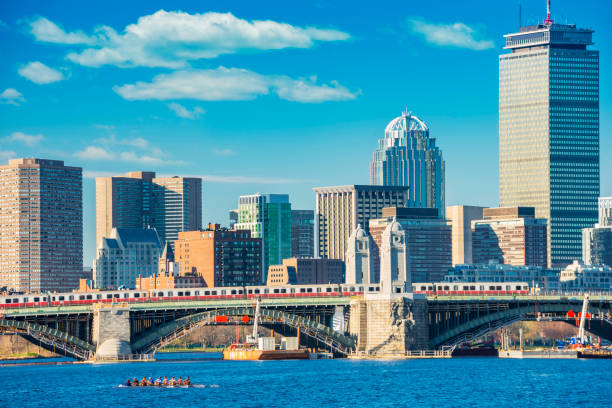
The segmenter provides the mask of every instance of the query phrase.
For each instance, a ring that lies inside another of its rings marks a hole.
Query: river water
[[[106,408],[143,407],[262,407],[396,407],[413,406],[436,407],[612,407],[612,360],[514,360],[490,358],[470,358],[387,361],[368,360],[246,361],[225,361],[214,359],[179,361],[184,355],[158,355],[167,360],[152,363],[37,365],[0,366],[0,407]],[[117,386],[129,377],[164,376],[190,376],[193,382],[205,387],[187,389],[121,388]]]

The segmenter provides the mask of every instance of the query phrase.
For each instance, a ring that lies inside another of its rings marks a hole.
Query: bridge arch
[[[246,308],[237,308],[219,309],[202,312],[183,317],[154,328],[132,343],[132,347],[135,352],[146,353],[153,353],[168,344],[188,334],[197,328],[207,325],[214,325],[218,316],[246,316],[253,317],[255,313],[255,308],[248,307]],[[355,343],[353,339],[325,325],[297,315],[278,310],[262,308],[260,312],[261,317],[270,321],[281,323],[294,328],[300,327],[302,333],[325,344],[335,352],[346,354],[355,348]]]
[[[11,329],[16,333],[28,338],[38,341],[43,344],[50,350],[60,350],[66,355],[73,357],[80,360],[87,360],[91,358],[95,352],[95,347],[87,342],[60,330],[43,325],[25,321],[6,319],[0,319],[0,327]]]
[[[571,324],[573,320],[566,318],[567,314],[570,310],[576,310],[577,305],[570,303],[541,303],[536,306],[533,304],[525,304],[519,307],[506,309],[469,320],[461,324],[455,326],[441,333],[429,341],[429,346],[431,349],[440,348],[447,346],[454,346],[467,341],[478,338],[518,321],[535,320],[537,316],[544,315],[555,316],[555,321],[563,321]],[[601,330],[599,327],[592,331],[602,337],[610,339],[610,330],[605,329]],[[590,307],[589,313],[595,314],[596,310]],[[608,324],[612,323],[607,320],[601,320]],[[601,308],[597,312],[602,313]]]

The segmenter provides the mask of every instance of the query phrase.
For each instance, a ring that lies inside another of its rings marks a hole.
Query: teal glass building
[[[292,212],[288,194],[262,194],[240,196],[238,207],[238,222],[234,225],[235,229],[251,230],[251,238],[262,238],[262,283],[267,282],[267,272],[270,265],[282,265],[282,259],[292,258]]]
[[[499,108],[500,206],[535,206],[536,218],[548,218],[547,242],[549,266],[566,266],[581,257],[581,230],[597,222],[597,202],[600,186],[599,153],[599,51],[591,50],[593,29],[579,29],[574,25],[556,24],[549,16],[542,24],[520,28],[519,32],[505,35],[508,53],[499,56]]]
[[[444,217],[445,211],[445,165],[441,150],[437,147],[435,138],[429,138],[429,127],[420,119],[410,113],[405,112],[400,116],[394,119],[386,126],[384,138],[378,140],[378,148],[374,151],[370,169],[370,185],[403,186],[409,187],[406,207],[431,208],[438,208],[440,216]]]

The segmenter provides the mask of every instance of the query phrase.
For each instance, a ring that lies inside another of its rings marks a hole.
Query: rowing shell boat
[[[218,388],[219,386],[215,384],[211,385],[200,384],[180,385],[163,385],[141,386],[128,386],[124,384],[117,385],[120,388],[136,388],[151,389],[155,389],[164,388],[162,389],[171,388]]]

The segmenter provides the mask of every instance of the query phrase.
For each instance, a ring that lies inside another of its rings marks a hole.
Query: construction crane
[[[257,343],[258,339],[258,327],[260,315],[260,307],[261,297],[257,297],[256,308],[255,312],[253,329],[252,336],[247,337],[247,342],[250,343]]]
[[[585,337],[584,327],[588,310],[589,298],[589,294],[585,292],[582,308],[579,328],[578,333],[578,341],[580,341],[580,343],[584,345],[585,341],[584,339]]]

